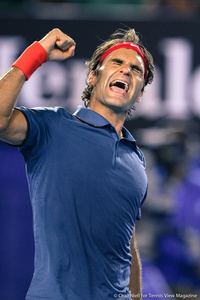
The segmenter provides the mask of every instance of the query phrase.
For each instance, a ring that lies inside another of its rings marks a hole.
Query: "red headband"
[[[112,52],[120,48],[128,48],[133,50],[137,52],[142,58],[144,63],[145,69],[145,83],[147,79],[147,64],[143,51],[137,44],[130,42],[122,42],[117,44],[116,44],[113,46],[112,46],[106,51],[104,53],[101,57],[99,64],[103,61],[104,58]]]

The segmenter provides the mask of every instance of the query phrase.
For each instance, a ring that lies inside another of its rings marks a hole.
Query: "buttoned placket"
[[[125,133],[128,137],[125,137],[119,138],[116,130],[114,126],[110,123],[103,117],[97,113],[87,108],[86,108],[79,106],[78,109],[74,115],[80,120],[85,123],[97,128],[103,127],[107,127],[108,126],[110,134],[114,140],[113,143],[113,166],[116,165],[116,161],[120,159],[122,148],[122,144],[124,140],[128,140],[131,142],[135,142],[134,138],[127,132],[125,128],[124,127]]]
[[[109,126],[110,128],[110,133],[113,139],[114,139],[113,154],[113,166],[117,167],[116,166],[116,163],[120,158],[121,147],[120,146],[121,143],[124,138],[119,138],[115,128],[113,128],[115,127],[111,125]]]

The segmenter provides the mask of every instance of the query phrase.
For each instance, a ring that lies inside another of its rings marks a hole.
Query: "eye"
[[[131,70],[138,73],[143,76],[143,73],[142,68],[141,70],[138,66],[134,65],[132,67],[131,65]]]
[[[137,72],[141,71],[136,67],[138,66],[131,66],[131,69],[134,71],[139,71]]]
[[[122,61],[119,59],[113,59],[112,62],[114,65],[118,65],[118,66],[122,64]]]

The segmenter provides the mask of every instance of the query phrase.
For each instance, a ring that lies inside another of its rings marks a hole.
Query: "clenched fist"
[[[42,39],[39,42],[43,47],[46,51],[48,55],[48,59],[49,61],[58,60],[64,60],[74,55],[75,48],[76,44],[72,38],[65,34],[59,29],[56,28],[51,31]]]

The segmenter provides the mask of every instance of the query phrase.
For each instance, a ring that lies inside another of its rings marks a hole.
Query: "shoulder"
[[[22,107],[15,108],[23,113],[27,121],[28,126],[26,138],[20,149],[23,153],[28,150],[29,151],[34,149],[35,153],[40,151],[49,145],[49,144],[57,133],[58,128],[61,128],[60,123],[61,125],[62,119],[70,119],[74,116],[61,107],[36,107],[32,108]]]
[[[69,112],[62,107],[57,106],[53,107],[37,107],[29,108],[22,106],[14,108],[18,110],[19,110],[24,113],[29,114],[43,114],[43,115],[47,114],[54,115],[58,114],[59,115],[66,114],[72,115]]]
[[[74,118],[72,114],[62,107],[54,106],[56,107],[39,107],[29,108],[22,106],[20,107],[16,107],[16,109],[21,111],[29,121],[34,119],[38,121],[47,122],[48,122],[52,123],[56,121],[57,122],[59,118],[66,117],[64,118],[70,119]]]

